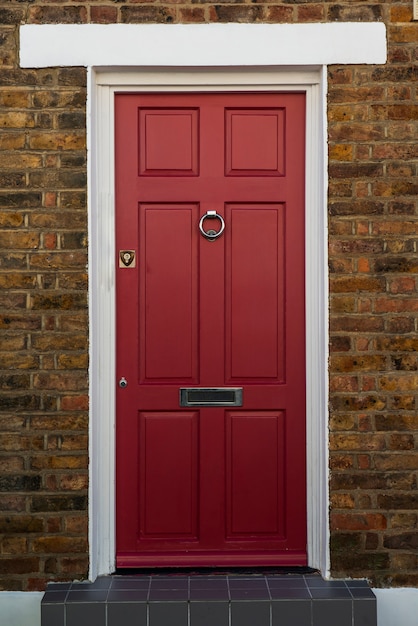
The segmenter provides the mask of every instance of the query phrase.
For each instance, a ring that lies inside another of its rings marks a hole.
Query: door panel
[[[197,414],[174,412],[156,413],[140,413],[139,418],[139,475],[138,479],[139,491],[138,495],[141,500],[139,527],[139,532],[143,539],[165,539],[169,537],[171,541],[176,537],[195,539],[198,526],[198,486],[197,482],[198,472],[198,441]]]
[[[227,444],[226,448],[227,476],[227,538],[234,538],[240,535],[244,538],[257,536],[284,537],[284,517],[283,513],[284,491],[284,416],[282,412],[275,413],[259,412],[243,413],[227,413]]]
[[[117,273],[117,376],[127,378],[128,386],[117,390],[117,563],[119,567],[206,565],[305,565],[306,559],[304,239],[304,94],[181,94],[117,94],[116,99],[116,233],[117,251],[136,251],[136,262],[125,268],[120,262]],[[236,387],[242,389],[242,406],[180,406],[180,388],[213,388]],[[210,211],[203,222],[204,230],[219,230],[220,220],[213,217],[214,210],[225,222],[225,232],[215,240],[207,240],[199,230],[199,221]]]
[[[139,265],[141,292],[139,302],[140,347],[139,351],[140,367],[140,377],[142,381],[180,380],[190,384],[198,381],[198,261],[197,238],[191,236],[194,223],[199,219],[198,204],[140,204]]]
[[[225,282],[228,287],[226,294],[226,318],[227,378],[231,382],[244,378],[248,380],[267,379],[279,382],[283,379],[283,359],[285,351],[284,318],[284,265],[283,261],[284,237],[284,206],[268,204],[226,206],[226,213],[230,227],[226,235],[229,245]]]

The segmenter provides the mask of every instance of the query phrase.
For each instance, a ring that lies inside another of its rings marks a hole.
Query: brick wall
[[[229,22],[385,21],[388,27],[389,61],[385,67],[347,66],[329,68],[329,145],[330,167],[329,208],[330,252],[330,427],[332,572],[336,576],[367,576],[377,585],[416,585],[418,533],[417,454],[418,419],[417,408],[418,360],[416,276],[417,190],[417,51],[418,25],[412,22],[411,2],[268,2],[137,2],[9,1],[0,5],[0,246],[0,324],[2,333],[0,351],[0,589],[42,589],[47,579],[83,578],[88,571],[87,520],[87,427],[88,409],[85,134],[85,70],[77,69],[20,70],[18,63],[18,24],[27,23]]]
[[[369,576],[376,585],[417,585],[418,509],[417,477],[418,463],[417,443],[418,427],[417,400],[418,380],[417,291],[417,155],[417,42],[418,24],[412,23],[411,5],[389,4],[378,7],[388,25],[389,61],[386,67],[342,67],[330,69],[329,126],[330,188],[329,192],[330,264],[330,363],[331,547],[332,570],[336,575]]]

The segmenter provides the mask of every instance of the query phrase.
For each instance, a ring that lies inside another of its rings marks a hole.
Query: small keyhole
[[[123,377],[119,380],[119,386],[122,388],[126,388],[128,384],[127,380]]]

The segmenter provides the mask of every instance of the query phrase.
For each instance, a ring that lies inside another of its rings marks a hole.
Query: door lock
[[[126,388],[128,384],[128,381],[123,377],[121,377],[119,381],[119,387],[122,388]]]

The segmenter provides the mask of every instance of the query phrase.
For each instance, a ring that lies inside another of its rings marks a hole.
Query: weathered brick
[[[0,533],[10,534],[13,533],[38,533],[44,531],[44,524],[42,519],[33,516],[25,515],[11,515],[9,516],[0,516]]]
[[[50,455],[37,456],[32,458],[30,463],[31,469],[35,470],[50,469],[86,469],[88,465],[88,460],[85,454],[81,454],[77,456],[64,454],[54,456]]]
[[[2,555],[10,555],[17,554],[20,556],[26,552],[27,552],[27,539],[24,537],[6,537],[1,540],[1,545],[0,549]]]
[[[87,9],[83,6],[72,6],[67,5],[63,6],[31,6],[29,9],[28,21],[32,23],[83,23],[87,22]]]
[[[363,355],[361,356],[333,356],[331,362],[331,366],[333,370],[339,372],[363,371],[386,370],[386,359],[384,356],[376,355]]]
[[[42,537],[32,540],[31,546],[34,553],[50,553],[54,554],[65,553],[76,553],[85,552],[87,548],[87,543],[86,539],[81,538],[57,536],[55,537]]]
[[[346,293],[363,291],[370,292],[385,292],[385,282],[384,278],[357,275],[355,276],[333,277],[330,283],[330,288],[333,293]]]
[[[334,395],[331,400],[332,408],[337,411],[370,411],[374,410],[379,411],[383,410],[386,406],[386,398],[380,397],[373,395],[367,395],[363,397],[344,395],[338,396]]]
[[[367,21],[382,20],[382,6],[377,4],[364,5],[364,4],[357,5],[352,4],[350,5],[330,5],[328,9],[328,17],[330,21]]]
[[[349,450],[351,451],[356,450],[360,451],[367,450],[382,450],[386,448],[384,435],[370,434],[345,433],[343,434],[331,434],[330,437],[329,444],[330,450]]]
[[[411,452],[407,454],[397,454],[393,453],[381,454],[376,454],[374,457],[375,466],[377,470],[414,470],[418,469],[418,455]],[[404,506],[388,506],[389,510],[391,508],[397,509],[402,508],[412,508],[409,506]],[[418,499],[418,495],[412,497]],[[396,499],[397,496],[389,496]],[[402,500],[403,496],[398,496]]]
[[[25,558],[8,558],[0,559],[0,574],[5,574],[9,576],[16,574],[20,574],[20,575],[32,573],[37,573],[39,570],[40,559],[37,557],[30,556]]]
[[[141,5],[143,6],[123,6],[121,9],[121,22],[124,23],[172,23],[176,21],[176,9],[172,7]]]
[[[387,528],[387,522],[385,516],[380,514],[356,514],[346,512],[342,514],[336,513],[331,515],[331,528],[334,530],[370,530],[377,529],[381,530]]]
[[[85,134],[83,133],[60,133],[56,132],[52,133],[34,133],[36,132],[30,134],[29,139],[29,145],[31,149],[38,150],[80,150],[85,148],[86,143]]]
[[[70,511],[79,510],[77,511],[85,510],[87,505],[87,497],[78,495],[67,495],[63,496],[57,495],[51,495],[49,496],[33,496],[32,499],[31,509],[33,512]]]
[[[110,6],[91,6],[90,11],[91,22],[96,23],[100,23],[104,24],[117,22],[117,8]]]

